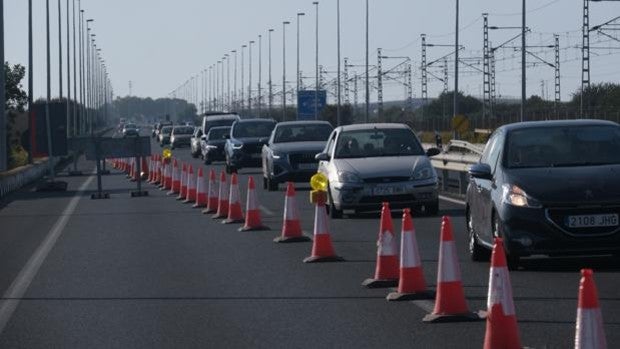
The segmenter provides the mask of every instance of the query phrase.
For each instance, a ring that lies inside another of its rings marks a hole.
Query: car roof
[[[209,114],[205,115],[207,122],[212,121],[221,120],[238,119],[240,118],[238,114],[234,113],[228,113],[230,114],[224,113],[221,113],[217,114]]]
[[[508,132],[525,129],[532,128],[550,127],[577,126],[614,126],[618,127],[620,125],[616,123],[611,121],[591,119],[577,119],[575,120],[557,120],[537,121],[533,121],[509,124],[500,127],[499,130],[504,130]]]
[[[318,120],[309,120],[303,121],[305,120],[300,120],[298,121],[290,121],[280,122],[276,125],[279,126],[285,126],[289,125],[293,126],[298,125],[327,125],[332,126],[330,122]]]
[[[255,118],[253,119],[246,119],[238,120],[237,119],[236,124],[243,123],[254,123],[258,122],[263,123],[275,123],[277,122],[273,119],[259,118]]]
[[[376,128],[383,129],[410,129],[410,127],[405,124],[397,123],[366,123],[362,124],[355,124],[343,126],[338,127],[337,130],[342,131],[346,131],[367,130]]]
[[[214,130],[219,131],[217,130],[222,130],[226,129],[230,130],[231,128],[231,126],[219,126],[217,127],[213,127],[209,129],[209,133],[210,132]]]

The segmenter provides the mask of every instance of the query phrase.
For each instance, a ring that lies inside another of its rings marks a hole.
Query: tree
[[[610,83],[601,83],[599,84],[593,84],[586,89],[584,94],[589,101],[589,105],[594,107],[606,109],[609,108],[620,108],[620,84]],[[570,103],[576,106],[580,105],[582,93],[582,91],[580,90],[573,94],[573,97]]]
[[[443,92],[438,98],[434,100],[425,107],[425,111],[434,116],[440,116],[444,115],[451,116],[453,115],[453,104],[454,92]],[[473,96],[468,95],[466,96],[460,92],[458,93],[459,103],[459,113],[466,115],[476,113],[482,111],[482,102]]]
[[[25,67],[18,64],[12,66],[6,61],[4,65],[6,80],[6,88],[5,97],[6,99],[5,110],[9,110],[23,112],[27,103],[28,97],[27,93],[22,88],[21,82],[25,76]]]

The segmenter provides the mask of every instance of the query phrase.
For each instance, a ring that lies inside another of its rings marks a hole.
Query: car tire
[[[468,247],[469,253],[471,260],[477,262],[488,261],[490,256],[490,251],[480,244],[479,240],[473,229],[470,212],[467,209],[466,216],[466,227],[468,234]]]
[[[335,205],[334,205],[330,189],[328,185],[327,191],[328,195],[328,205],[326,205],[326,208],[330,218],[335,219],[341,219],[343,216],[343,210],[336,209]]]
[[[278,182],[273,180],[274,179],[267,178],[267,187],[268,191],[277,191],[278,189]]]
[[[506,242],[507,240],[501,228],[501,223],[496,212],[493,212],[492,221],[492,228],[495,236],[501,237],[504,241],[504,247],[506,258],[507,266],[509,271],[514,271],[518,270],[520,262],[520,256],[510,251],[508,247]]]

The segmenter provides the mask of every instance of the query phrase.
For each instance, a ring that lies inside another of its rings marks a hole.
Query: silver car
[[[428,157],[439,154],[439,149],[432,148],[425,152],[418,138],[408,126],[403,124],[385,124],[377,123],[342,126],[335,129],[330,136],[323,152],[315,156],[319,163],[318,172],[324,174],[328,179],[328,207],[331,218],[340,218],[344,210],[366,211],[379,210],[382,202],[389,202],[392,208],[423,208],[427,214],[436,214],[438,210],[438,182],[436,173]]]
[[[194,131],[194,126],[174,126],[171,132],[170,141],[171,148],[174,149],[181,146],[190,146],[191,138]]]

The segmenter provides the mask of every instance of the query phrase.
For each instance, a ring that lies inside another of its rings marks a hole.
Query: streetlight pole
[[[262,69],[262,35],[259,35],[258,38],[259,39],[258,44],[259,53],[258,54],[258,92],[257,111],[257,115],[260,119],[261,115],[261,100],[262,102],[261,95],[261,91]]]
[[[85,90],[84,79],[85,75],[84,62],[84,23],[84,10],[81,9],[81,2],[82,1],[78,0],[79,8],[79,24],[80,22],[79,31],[79,49],[80,71],[79,73],[80,77],[80,128],[81,134],[85,133]]]
[[[48,160],[50,181],[54,183],[54,171],[52,141],[52,136],[50,118],[50,110],[49,105],[51,101],[51,59],[50,36],[50,23],[49,4],[49,0],[46,0],[46,62],[47,74],[46,82],[47,95],[45,109],[45,111],[48,152]],[[2,148],[5,147],[6,142],[3,142]],[[4,104],[0,107],[4,110]],[[0,75],[4,76],[4,72]],[[4,119],[4,112],[2,114]]]
[[[241,101],[241,109],[242,113],[245,108],[245,99],[244,92],[245,88],[244,81],[244,55],[245,49],[248,45],[242,45],[241,50]]]
[[[237,67],[238,63],[237,56],[237,50],[233,50],[230,52],[234,53],[234,64],[233,93],[233,103],[234,111],[237,112],[237,105],[238,101],[237,96]]]
[[[522,62],[522,71],[521,73],[522,77],[521,100],[520,120],[522,123],[525,119],[526,99],[526,29],[526,0],[522,0],[522,32],[521,36],[522,46],[521,58]]]
[[[314,108],[315,114],[315,120],[318,120],[318,108],[319,88],[320,90],[319,81],[319,17],[318,19],[319,2],[314,0],[313,4],[315,7],[316,20],[315,27],[315,87],[316,85],[315,92]]]
[[[299,102],[300,80],[301,79],[300,72],[300,18],[306,14],[301,12],[300,12],[298,13],[297,14],[297,41],[296,45],[297,53],[296,61],[297,59],[296,78],[296,85],[297,105],[298,103],[296,110],[297,119],[299,119]]]
[[[29,28],[28,35],[28,72],[28,112],[29,138],[28,142],[29,146],[28,157],[28,161],[31,165],[33,161],[32,152],[34,151],[32,139],[34,134],[34,126],[32,121],[33,93],[33,32],[32,7],[32,0],[28,0],[28,24]],[[5,98],[4,89],[0,94],[0,101]],[[6,88],[4,82],[0,82],[0,89]],[[6,124],[4,120],[0,120],[0,128]],[[0,141],[0,149],[6,142],[4,141]],[[2,43],[0,49],[3,53],[4,48]],[[2,52],[1,62],[5,60]],[[3,13],[0,8],[0,14],[3,18]],[[4,79],[3,71],[1,71],[2,79]],[[0,25],[0,30],[3,30],[3,25]],[[0,38],[0,40],[3,40],[3,33]],[[0,115],[0,119],[4,119],[2,115]],[[4,0],[0,0],[1,4]],[[4,105],[4,103],[0,104],[0,105]],[[0,169],[1,171],[1,164]]]
[[[0,143],[0,171],[4,171],[8,168],[7,149],[6,145],[8,136],[6,131],[5,96],[6,89],[5,82],[6,77],[5,76],[4,64],[5,60],[4,47],[4,5],[3,0],[0,0],[0,61],[2,64],[2,71],[0,71]],[[28,94],[31,94],[31,89]]]
[[[227,66],[227,110],[229,113],[232,109],[231,104],[231,98],[230,69],[230,56],[229,54],[225,54]]]
[[[67,92],[66,115],[66,130],[67,138],[71,136],[71,99],[71,79],[70,46],[70,7],[69,0],[66,0],[66,43],[67,65]]]
[[[291,23],[288,21],[284,21],[283,24],[283,78],[282,83],[283,81],[282,88],[282,121],[286,121],[286,34],[286,25]]]
[[[63,90],[62,67],[62,24],[61,0],[57,0],[58,8],[58,49],[59,53],[58,57],[59,59],[58,63],[59,71],[59,97],[61,101],[63,97]]]
[[[337,68],[337,126],[340,126],[342,122],[341,117],[341,56],[340,33],[340,0],[337,0],[337,61],[338,59]]]
[[[78,134],[77,123],[77,108],[78,104],[77,85],[77,70],[76,39],[76,28],[75,21],[76,23],[75,10],[75,0],[73,0],[72,13],[73,21],[72,19],[73,39],[73,96],[74,100],[72,117],[73,115],[73,134],[74,136]]]
[[[252,41],[249,42],[249,74],[248,95],[248,114],[250,114],[251,116],[252,110],[252,45],[256,42],[252,40]]]
[[[369,4],[368,0],[366,0],[366,17],[365,40],[365,88],[366,92],[365,101],[365,122],[368,123],[370,115],[370,97],[369,74]]]
[[[268,55],[268,61],[269,61],[268,65],[269,81],[268,85],[269,101],[268,100],[269,106],[269,113],[271,117],[272,115],[273,103],[273,98],[272,77],[272,43],[272,33],[275,29],[269,29],[268,32],[268,40],[269,44]]]
[[[456,117],[459,113],[459,102],[458,98],[459,88],[459,47],[460,49],[459,42],[459,10],[460,8],[459,4],[459,0],[456,0],[456,9],[455,32],[455,76],[454,81],[455,87],[453,95],[453,116]],[[421,107],[424,108],[425,106]]]

